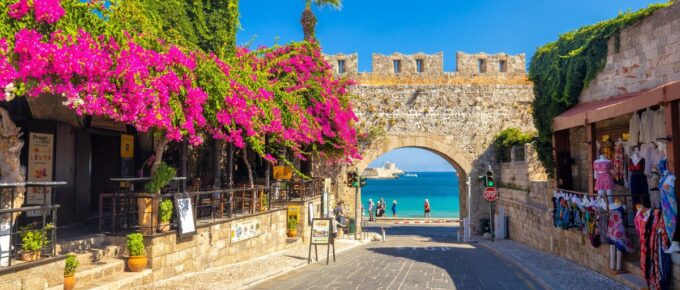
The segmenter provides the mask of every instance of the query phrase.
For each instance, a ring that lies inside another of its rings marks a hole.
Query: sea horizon
[[[428,199],[432,209],[431,213],[432,217],[443,218],[459,218],[459,195],[458,190],[459,182],[458,177],[455,171],[405,171],[405,172],[418,174],[418,177],[402,177],[395,179],[368,179],[367,184],[361,191],[361,197],[365,212],[367,215],[368,199],[372,199],[376,203],[382,196],[387,204],[385,217],[392,217],[391,207],[394,200],[397,200],[397,215],[404,218],[415,217],[423,217],[424,213],[424,199]]]

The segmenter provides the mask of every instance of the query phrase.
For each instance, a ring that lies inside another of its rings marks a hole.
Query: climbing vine
[[[522,145],[532,142],[536,138],[536,134],[533,132],[523,132],[517,128],[507,128],[496,135],[493,142],[493,146],[496,151],[497,159],[503,161],[509,161],[510,157],[510,151],[513,146]]]
[[[529,77],[534,84],[535,99],[533,103],[533,116],[535,125],[538,130],[538,135],[536,147],[540,160],[547,169],[553,168],[552,143],[552,119],[578,103],[580,94],[605,66],[608,52],[608,40],[614,36],[615,50],[619,50],[619,42],[618,35],[621,30],[634,24],[662,8],[669,6],[670,3],[654,4],[638,11],[622,13],[615,18],[580,28],[576,30],[560,35],[557,41],[549,43],[538,49],[532,58],[529,68]]]

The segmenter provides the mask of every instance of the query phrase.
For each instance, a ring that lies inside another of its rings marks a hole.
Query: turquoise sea
[[[424,199],[429,199],[432,211],[431,210],[432,217],[459,217],[459,182],[458,177],[455,172],[408,172],[411,173],[416,173],[418,177],[407,177],[403,176],[397,179],[369,179],[367,185],[361,189],[364,208],[368,209],[368,199],[371,198],[376,203],[382,197],[387,202],[386,215],[391,217],[392,214],[391,209],[392,201],[397,199],[397,213],[399,217],[422,217],[424,212]]]

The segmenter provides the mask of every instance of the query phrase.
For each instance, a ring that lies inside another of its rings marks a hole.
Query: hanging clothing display
[[[650,110],[646,110],[641,113],[640,120],[640,138],[639,143],[648,143],[655,140],[653,137],[654,127],[653,121],[654,117],[654,112]]]
[[[653,140],[650,141],[655,141],[659,138],[663,138],[668,136],[666,136],[665,127],[665,120],[663,110],[655,110],[657,111],[653,111],[652,118],[652,125],[653,123],[652,131],[652,135],[651,133]]]
[[[607,231],[607,235],[609,243],[616,246],[617,249],[625,253],[632,253],[634,248],[631,242],[626,235],[625,230],[624,220],[626,216],[624,206],[620,205],[619,206],[610,210],[609,215]]]
[[[603,190],[609,190],[613,188],[613,183],[610,171],[611,171],[612,163],[608,160],[596,160],[593,165],[593,169],[595,170],[595,179],[596,177],[595,189],[596,191]]]
[[[613,181],[620,185],[624,185],[624,154],[623,143],[617,142],[615,148],[613,162]]]
[[[663,212],[664,221],[667,233],[670,238],[674,237],[676,228],[677,220],[677,214],[678,210],[677,205],[677,197],[675,191],[675,175],[665,174],[661,179],[659,186],[661,201],[661,208]]]
[[[613,160],[614,156],[614,143],[608,140],[608,141],[605,142],[601,144],[601,154],[605,156],[607,160]]]
[[[652,229],[647,229],[646,225],[649,219],[652,210],[644,207],[639,207],[634,219],[634,224],[638,234],[639,239],[640,251],[640,266],[643,277],[646,281],[649,281],[648,264],[647,260],[648,252],[648,238],[649,234],[647,231]]]
[[[640,249],[640,266],[643,277],[646,281],[649,289],[670,289],[671,260],[670,255],[666,253],[662,250],[671,245],[664,227],[664,223],[661,210],[657,209],[649,209],[642,208],[636,213],[635,220],[635,225],[639,235]]]
[[[652,172],[652,168],[656,163],[654,160],[656,155],[655,151],[657,151],[655,145],[651,143],[647,143],[640,145],[640,153],[639,153],[642,158],[646,159],[646,165],[645,163],[644,173],[647,177],[651,176]]]
[[[608,243],[610,240],[608,236],[608,224],[606,208],[607,203],[605,199],[601,197],[594,197],[591,199],[584,195],[578,195],[569,193],[565,193],[558,190],[553,193],[553,226],[567,230],[575,230],[587,236],[592,246],[596,248],[603,243]]]
[[[633,113],[631,120],[629,122],[629,133],[628,146],[630,147],[634,147],[638,146],[640,138],[640,118],[638,114],[637,113]]]
[[[648,208],[651,207],[651,204],[649,196],[649,187],[647,181],[647,177],[644,175],[645,159],[641,157],[637,164],[634,163],[633,160],[629,160],[628,167],[630,174],[630,187],[633,203],[634,205],[641,204]]]

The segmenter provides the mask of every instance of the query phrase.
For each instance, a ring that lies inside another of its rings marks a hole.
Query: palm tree
[[[306,7],[302,14],[301,22],[303,29],[304,36],[304,40],[309,41],[315,40],[315,28],[317,20],[311,9],[312,3],[319,7],[328,6],[336,9],[340,9],[342,5],[342,0],[306,0]]]

